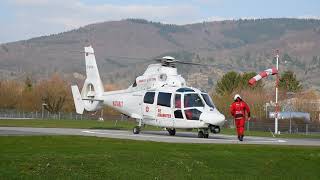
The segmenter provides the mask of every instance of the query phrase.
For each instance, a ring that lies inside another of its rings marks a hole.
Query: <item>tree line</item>
[[[2,109],[16,109],[22,111],[39,111],[43,108],[52,113],[57,113],[61,111],[68,112],[74,111],[72,96],[67,82],[61,78],[58,74],[53,74],[49,79],[41,80],[35,83],[33,83],[30,77],[27,77],[25,81],[21,82],[13,80],[6,80],[0,81],[0,100],[1,98],[0,107]]]
[[[41,111],[43,108],[51,113],[68,112],[75,112],[75,109],[72,95],[70,87],[71,85],[58,74],[54,74],[47,79],[40,80],[34,83],[31,78],[27,77],[24,82],[19,81],[15,80],[4,80],[0,81],[0,109],[4,109],[8,110],[12,109],[20,111],[28,112],[32,112]],[[119,87],[113,84],[105,84],[105,90],[109,91],[119,89]],[[106,107],[103,113],[113,115],[118,114],[110,108]]]
[[[30,78],[28,77],[22,82],[14,80],[4,80],[0,81],[0,109],[14,109],[20,111],[31,112],[40,111],[44,108],[51,113],[66,112],[75,112],[73,99],[70,88],[70,84],[56,73],[49,78],[35,82]],[[216,83],[215,88],[210,93],[218,109],[230,119],[229,106],[233,101],[233,96],[239,93],[251,108],[253,116],[259,119],[266,119],[264,106],[266,102],[274,101],[274,85],[270,86],[266,85],[266,80],[260,80],[253,88],[248,85],[248,80],[257,74],[253,72],[239,73],[232,71],[223,75],[220,80]],[[312,107],[306,106],[304,102],[313,100],[318,98],[318,95],[312,91],[305,91],[301,83],[292,71],[286,71],[281,74],[279,82],[280,94],[280,101],[286,99],[289,95],[294,94],[298,99],[296,109],[306,112],[309,112]],[[105,87],[105,91],[111,91],[121,89],[116,84],[107,84]],[[109,115],[120,114],[108,107],[104,107],[104,114]]]

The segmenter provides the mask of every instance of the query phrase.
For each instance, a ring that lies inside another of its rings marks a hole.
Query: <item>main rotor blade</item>
[[[206,64],[190,62],[185,62],[180,60],[174,59],[170,60],[172,59],[154,58],[139,58],[133,57],[121,56],[107,55],[106,58],[110,58],[112,60],[116,60],[114,61],[121,60],[133,60],[142,61],[140,62],[135,62],[138,63],[148,63],[154,61],[156,61],[162,63],[176,63],[190,65],[200,66],[209,67],[224,67],[229,65],[222,65]],[[67,52],[76,53],[86,53],[83,51],[69,51]]]
[[[190,62],[186,62],[178,60],[174,61],[177,63],[183,64],[194,65],[201,66],[205,66],[214,67],[218,65],[208,64],[196,63]]]
[[[133,57],[119,56],[113,56],[109,55],[111,56],[107,55],[106,57],[113,58],[125,59],[132,60],[141,60],[148,61],[152,61],[152,58],[148,59],[150,58],[137,58]]]
[[[135,57],[119,56],[108,55],[104,57],[118,60],[120,59],[121,60],[125,60],[123,59],[128,60],[139,60],[144,62],[153,61],[153,59],[151,58],[137,58],[139,57],[135,58]],[[68,51],[66,52],[75,53],[87,53],[84,51]],[[93,53],[88,53],[91,54],[95,54]]]

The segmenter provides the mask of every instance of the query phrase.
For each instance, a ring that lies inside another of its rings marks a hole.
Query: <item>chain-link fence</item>
[[[288,134],[297,133],[303,133],[307,134],[312,133],[320,133],[320,125],[319,123],[315,123],[309,122],[311,123],[306,123],[303,121],[296,119],[290,119],[286,120],[279,120],[278,126],[278,130],[282,133],[290,133]],[[246,121],[245,127],[247,131],[267,131],[274,132],[275,122],[274,124],[274,119],[270,119],[267,121],[260,121],[257,119],[253,119],[250,121]],[[227,120],[225,124],[224,125],[225,128],[235,128],[234,120]]]
[[[84,119],[91,120],[96,120],[103,116],[104,119],[113,120],[117,120],[123,118],[123,116],[119,115],[103,115],[100,111],[92,113],[85,113],[81,115],[74,112],[67,113],[69,112],[50,113],[49,111],[43,110],[44,111],[27,112],[15,110],[0,109],[0,119],[42,119],[67,120],[80,120]]]
[[[104,115],[99,111],[92,113],[87,113],[80,115],[74,112],[67,113],[63,112],[53,114],[45,110],[38,112],[27,112],[15,110],[0,109],[0,119],[42,119],[65,120],[98,120],[101,116],[105,120],[127,120],[128,118],[122,115]],[[301,120],[295,119],[289,119],[287,120],[279,120],[278,128],[281,133],[320,133],[320,123],[307,123]],[[267,131],[274,132],[274,119],[268,119],[263,121],[258,119],[254,119],[246,122],[246,131]],[[225,124],[223,128],[235,128],[234,121],[233,119],[228,119]],[[132,120],[131,118],[128,119]]]

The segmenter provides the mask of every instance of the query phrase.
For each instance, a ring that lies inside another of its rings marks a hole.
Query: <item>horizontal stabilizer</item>
[[[72,93],[73,97],[76,110],[77,113],[79,114],[83,114],[84,108],[84,101],[83,103],[82,98],[81,96],[77,85],[73,85],[72,87],[71,85]]]
[[[90,101],[94,101],[103,102],[103,100],[99,99],[93,99],[87,98],[85,99],[81,99],[83,100]]]

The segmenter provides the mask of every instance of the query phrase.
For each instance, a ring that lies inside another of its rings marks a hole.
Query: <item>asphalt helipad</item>
[[[143,131],[139,134],[134,134],[130,131],[120,130],[80,129],[62,128],[40,128],[18,127],[0,127],[0,136],[21,135],[78,135],[87,136],[106,137],[111,138],[126,139],[148,141],[164,142],[175,143],[205,143],[228,144],[258,144],[281,145],[291,145],[314,146],[320,146],[320,139],[292,139],[260,137],[256,137],[250,136],[245,137],[243,142],[239,142],[235,136],[226,135],[218,134],[210,134],[210,137],[208,139],[202,138],[197,138],[197,133],[193,132],[177,132],[175,136],[169,136],[167,131]]]

